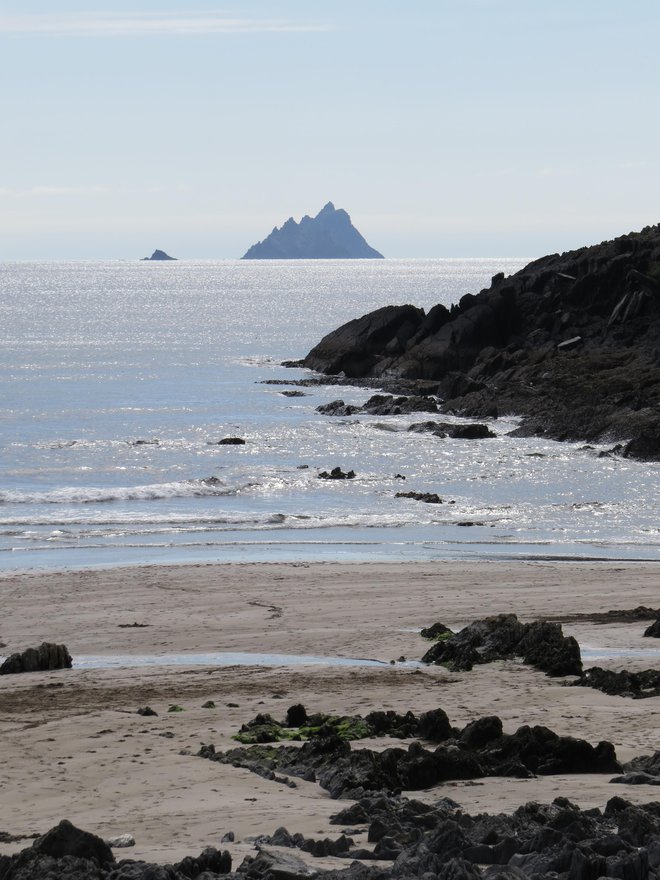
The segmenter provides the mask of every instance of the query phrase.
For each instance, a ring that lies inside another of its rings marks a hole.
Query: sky
[[[256,0],[0,0],[0,260],[79,259],[136,259],[159,247],[183,259],[235,258],[288,218],[317,213],[328,200],[346,209],[369,243],[389,257],[538,256],[598,242],[660,221],[660,2],[651,0]]]

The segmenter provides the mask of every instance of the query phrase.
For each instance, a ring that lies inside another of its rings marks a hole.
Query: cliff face
[[[305,358],[304,366],[328,374],[340,373],[358,379],[374,377],[436,380],[447,409],[477,417],[509,413],[523,416],[520,433],[547,435],[557,439],[614,441],[633,439],[626,451],[642,458],[660,458],[660,225],[594,246],[537,260],[510,277],[495,276],[489,289],[464,297],[450,310],[439,304],[427,314],[411,306],[388,307],[351,322],[326,336]]]
[[[305,215],[298,224],[291,218],[280,228],[276,227],[266,239],[250,247],[242,259],[337,259],[382,258],[382,254],[369,246],[363,237],[353,225],[347,212],[342,209],[335,209],[333,202],[328,202],[315,218]]]

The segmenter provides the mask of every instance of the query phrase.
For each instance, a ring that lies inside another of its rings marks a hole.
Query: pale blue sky
[[[239,0],[229,2],[169,0],[40,0],[0,0],[0,259],[137,258],[159,246],[182,258],[235,258],[291,215],[317,212],[329,199],[348,211],[369,242],[387,256],[532,256],[587,244],[660,221],[660,4],[655,0]]]

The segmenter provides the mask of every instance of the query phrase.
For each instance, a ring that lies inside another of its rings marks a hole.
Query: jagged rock
[[[483,439],[492,438],[497,436],[487,425],[479,423],[453,423],[429,421],[421,423],[414,423],[409,426],[408,431],[419,433],[431,433],[441,438],[448,437],[455,439]]]
[[[644,631],[643,636],[646,637],[660,638],[660,619],[658,619],[652,624]]]
[[[444,503],[437,493],[426,493],[411,491],[408,492],[397,492],[394,497],[401,498],[408,498],[426,503],[439,504]]]
[[[643,771],[632,771],[611,779],[610,783],[624,784],[629,785],[660,785],[660,776],[652,775]]]
[[[422,662],[446,665],[453,670],[470,670],[474,665],[515,656],[521,656],[525,662],[553,676],[582,675],[582,665],[579,646],[574,637],[564,637],[560,624],[542,621],[522,625],[514,614],[502,614],[475,621],[463,630],[437,642],[422,656]]]
[[[403,349],[418,330],[424,319],[424,311],[411,305],[402,306],[386,306],[368,315],[350,322],[329,334],[308,354],[304,361],[306,367],[327,374],[343,373],[347,376],[360,377],[369,375],[375,364],[379,361],[383,348]]]
[[[0,667],[0,675],[71,668],[72,664],[72,659],[66,646],[44,642],[37,648],[29,648],[21,653],[15,653],[7,657]]]
[[[416,395],[410,396],[400,395],[400,396],[377,394],[371,397],[359,410],[364,413],[383,416],[408,414],[416,412],[430,412],[434,413],[438,411],[438,404],[432,397]]]
[[[639,756],[624,764],[624,769],[626,772],[637,771],[645,772],[651,775],[660,776],[660,752],[656,751],[654,754],[650,755]]]
[[[339,857],[346,855],[354,844],[352,839],[343,834],[336,840],[326,838],[321,840],[310,838],[305,838],[303,834],[298,833],[291,835],[285,827],[279,827],[272,836],[264,836],[259,838],[259,846],[266,845],[293,848],[297,848],[316,857],[322,858],[330,856]]]
[[[416,412],[430,412],[434,413],[438,411],[438,404],[433,398],[426,395],[390,395],[376,394],[367,400],[365,404],[358,406],[345,404],[341,398],[318,406],[315,411],[325,415],[338,416],[350,416],[360,413],[383,416],[408,414]]]
[[[227,852],[220,852],[212,847],[207,847],[197,858],[188,857],[174,865],[159,865],[130,860],[117,862],[108,843],[95,835],[77,828],[65,819],[57,826],[35,841],[32,846],[12,856],[0,856],[0,879],[5,880],[212,880],[231,871],[231,855]]]
[[[599,667],[591,667],[585,671],[581,678],[574,685],[592,687],[610,695],[615,695],[638,699],[660,696],[660,671],[652,670],[645,670],[638,672],[632,672],[625,670],[617,672]]]
[[[356,478],[356,473],[352,470],[347,472],[343,472],[340,467],[335,467],[329,472],[327,471],[323,471],[318,474],[318,478],[329,480],[348,480]]]
[[[88,832],[79,829],[67,820],[61,820],[59,824],[40,837],[35,840],[31,848],[33,852],[57,858],[68,856],[92,861],[99,865],[115,862],[114,856],[109,845],[99,837]]]
[[[444,712],[437,710],[421,716],[417,730],[440,743],[432,752],[414,740],[407,749],[389,748],[381,752],[365,748],[354,749],[332,729],[324,728],[300,747],[257,745],[217,753],[212,745],[203,746],[198,753],[199,757],[248,769],[266,778],[277,780],[276,770],[319,783],[333,798],[346,797],[357,798],[368,792],[382,792],[427,789],[447,780],[482,778],[486,776],[503,776],[527,778],[535,774],[588,773],[621,773],[612,743],[603,741],[594,746],[583,740],[558,735],[547,728],[522,726],[513,734],[498,734],[499,718],[486,719],[479,725],[468,725],[462,738],[451,728]]]
[[[316,409],[316,411],[322,414],[336,416],[350,416],[360,411],[360,408],[354,405],[346,405],[342,399],[338,399],[325,404],[319,405]]]
[[[342,373],[352,380],[424,380],[437,382],[444,410],[479,419],[505,412],[522,416],[517,436],[543,435],[558,440],[623,441],[622,455],[651,460],[660,460],[660,361],[657,356],[657,340],[660,335],[660,226],[653,226],[602,244],[536,260],[510,277],[494,276],[490,288],[464,297],[449,310],[438,305],[427,314],[411,306],[387,307],[357,319],[327,335],[304,359],[304,366],[330,376]]]
[[[390,710],[375,710],[364,716],[339,716],[323,713],[308,714],[303,705],[297,704],[288,708],[286,719],[280,723],[268,714],[260,713],[252,720],[242,725],[234,739],[244,744],[270,743],[290,740],[327,739],[332,736],[340,740],[358,740],[370,737],[392,736],[399,739],[417,737],[435,742],[440,742],[452,737],[455,733],[444,710],[439,708],[422,713],[419,717],[409,711],[403,714]]]
[[[516,652],[522,656],[525,663],[532,665],[551,676],[582,675],[582,663],[579,645],[575,638],[564,636],[560,624],[543,621],[537,621],[526,626],[525,631],[516,648]]]
[[[352,223],[350,217],[345,210],[335,208],[332,202],[328,202],[314,218],[305,215],[298,224],[291,217],[279,228],[275,227],[267,238],[250,247],[241,259],[382,259],[382,254],[370,247]]]

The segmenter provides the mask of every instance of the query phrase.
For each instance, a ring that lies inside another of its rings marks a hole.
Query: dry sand
[[[400,664],[378,668],[325,666],[160,666],[114,670],[82,669],[0,677],[0,830],[16,834],[42,833],[62,818],[105,837],[131,832],[138,844],[116,855],[165,862],[198,852],[206,845],[219,846],[223,833],[234,830],[237,842],[230,848],[238,859],[253,847],[245,838],[283,826],[313,836],[336,836],[339,830],[327,821],[341,806],[314,784],[299,781],[295,789],[195,757],[201,742],[227,748],[239,726],[263,711],[282,719],[289,705],[301,701],[309,710],[362,714],[377,708],[419,712],[441,706],[456,726],[486,714],[499,714],[508,732],[525,723],[546,725],[559,733],[614,742],[621,760],[660,749],[660,701],[609,697],[588,688],[570,688],[516,662],[502,662],[455,675],[436,667],[413,669]],[[77,572],[25,573],[0,576],[2,654],[50,641],[65,643],[73,655],[161,654],[230,651],[374,658],[386,661],[420,657],[427,646],[416,631],[438,619],[456,629],[486,614],[514,611],[525,621],[543,617],[660,604],[659,567],[649,564],[501,562],[371,564],[233,564],[129,567]],[[654,799],[654,788],[610,786],[609,775],[485,780],[447,784],[414,796],[434,800],[447,794],[471,812],[509,810],[529,800],[547,801],[564,794],[583,807],[602,806],[615,793],[640,803]],[[641,637],[646,624],[596,623],[582,620],[565,624],[564,630],[589,647],[653,649],[659,642]],[[659,659],[621,659],[597,662],[615,668],[660,668]],[[159,716],[142,718],[135,711],[148,703]],[[26,842],[0,845],[0,852],[17,852]],[[210,699],[217,708],[201,708]],[[167,712],[176,703],[183,712]]]

